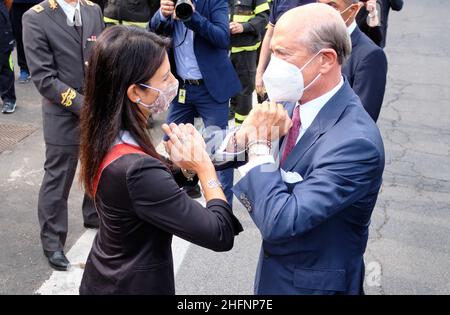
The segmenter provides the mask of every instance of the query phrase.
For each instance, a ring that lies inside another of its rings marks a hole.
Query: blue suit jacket
[[[229,12],[227,0],[197,0],[195,12],[189,22],[184,22],[189,29],[193,30],[195,34],[194,41],[194,52],[206,87],[209,93],[216,102],[223,103],[236,94],[242,89],[240,81],[232,65],[228,55],[228,51],[230,43],[229,20]],[[174,27],[174,23],[184,23],[170,18],[165,22],[161,20],[159,11],[157,11],[151,20],[149,25],[151,30],[159,34],[171,37]],[[170,51],[169,56],[171,62],[172,72],[176,74],[176,66],[174,61],[173,50]]]
[[[375,122],[377,122],[383,101],[385,91],[387,71],[387,60],[384,51],[379,47],[357,27],[351,35],[352,47],[352,52],[350,57],[342,69],[342,73],[347,77],[349,82],[355,93],[359,96],[364,107]]]
[[[346,80],[343,86],[321,110],[288,157],[283,167],[286,172],[296,172],[304,179],[296,183],[285,183],[279,169],[267,170],[267,164],[255,167],[234,186],[233,191],[237,197],[246,207],[262,235],[263,242],[255,280],[255,294],[363,294],[364,266],[363,255],[367,244],[370,219],[382,181],[382,174],[384,167],[384,150],[382,140],[377,126],[361,106],[360,101]],[[287,105],[287,109],[292,112],[294,105]]]

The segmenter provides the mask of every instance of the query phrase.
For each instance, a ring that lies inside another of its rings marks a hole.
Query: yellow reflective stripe
[[[269,4],[266,2],[264,3],[259,5],[255,8],[254,13],[256,15],[267,10],[270,10]]]
[[[235,120],[237,120],[241,122],[242,122],[246,119],[248,115],[241,115],[237,113],[235,113]]]
[[[122,20],[122,23],[118,20],[106,17],[104,17],[104,22],[107,23],[111,23],[117,25],[122,24],[123,25],[127,25],[136,26],[142,28],[146,28],[147,26],[147,22],[134,22],[126,21]]]
[[[231,53],[236,53],[244,51],[254,51],[258,49],[260,47],[261,43],[262,42],[258,42],[257,44],[250,46],[232,47],[231,49]]]
[[[9,57],[9,64],[11,71],[14,71],[14,66],[12,56],[12,52]]]
[[[254,15],[234,15],[233,18],[233,22],[243,23],[247,22],[256,16]]]
[[[122,21],[123,26],[124,25],[128,25],[135,26],[142,28],[146,28],[147,26],[147,22],[136,22]]]
[[[106,23],[119,24],[119,21],[114,19],[109,18],[105,16],[104,17],[104,22]]]

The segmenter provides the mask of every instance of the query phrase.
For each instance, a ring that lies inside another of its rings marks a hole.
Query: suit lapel
[[[89,13],[94,11],[93,10],[89,10],[84,2],[85,1],[80,0],[80,8],[82,23],[82,42],[83,44],[87,42],[87,38],[93,34],[89,33],[91,32],[93,19],[90,17]]]
[[[352,96],[351,92],[352,92],[351,88],[346,79],[344,79],[344,84],[338,91],[325,105],[318,114],[311,125],[300,139],[292,151],[288,156],[282,168],[287,171],[291,171],[295,166],[303,157],[317,140],[333,126],[334,126],[349,103],[349,100]]]
[[[321,134],[320,125],[316,116],[316,118],[311,125],[297,143],[294,148],[291,152],[287,157],[282,168],[287,171],[289,171],[293,169],[296,163],[300,160],[313,144],[314,144]],[[319,113],[318,117],[321,114]]]
[[[352,33],[351,36],[352,48],[354,48],[358,43],[360,39],[362,33],[358,26],[356,26],[356,27]]]
[[[81,43],[81,39],[79,35],[75,29],[74,26],[69,25],[67,17],[62,8],[57,4],[55,0],[51,1],[48,2],[53,2],[58,6],[54,9],[53,9],[49,6],[49,10],[45,10],[46,14],[50,17],[53,22],[59,25],[61,29],[62,29],[72,36],[74,40],[78,42],[79,43]]]

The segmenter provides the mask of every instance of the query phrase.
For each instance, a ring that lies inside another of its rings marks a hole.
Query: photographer
[[[206,127],[214,126],[224,130],[228,124],[228,106],[230,98],[238,93],[241,89],[241,84],[228,56],[228,51],[230,44],[229,17],[228,3],[224,1],[199,0],[191,2],[187,0],[161,0],[160,7],[151,20],[149,26],[152,31],[172,38],[172,48],[169,52],[172,71],[176,76],[180,83],[177,95],[171,105],[167,119],[167,123],[193,123],[195,116],[200,115]],[[219,177],[223,186],[228,202],[232,205],[232,192],[233,174],[231,169],[219,172]],[[189,196],[198,197],[200,193],[198,186],[184,187]]]

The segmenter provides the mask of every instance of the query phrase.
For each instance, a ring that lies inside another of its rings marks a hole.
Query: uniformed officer
[[[261,44],[261,39],[267,25],[269,18],[269,5],[267,0],[229,0],[230,12],[231,54],[231,60],[237,72],[243,88],[241,92],[231,99],[231,112],[234,112],[235,125],[241,124],[249,113],[252,107],[252,94],[255,88],[255,79],[257,60],[257,51]]]
[[[58,270],[67,270],[70,265],[63,251],[68,229],[68,216],[67,201],[77,166],[80,134],[79,127],[79,116],[83,101],[83,89],[85,69],[91,47],[104,28],[104,24],[100,7],[92,2],[84,0],[46,0],[25,13],[23,17],[23,34],[26,58],[31,72],[32,80],[43,97],[42,105],[44,138],[46,147],[45,173],[39,194],[38,209],[38,216],[41,229],[41,239],[44,251],[52,267]],[[85,228],[98,228],[98,217],[92,201],[85,196],[82,207]]]

